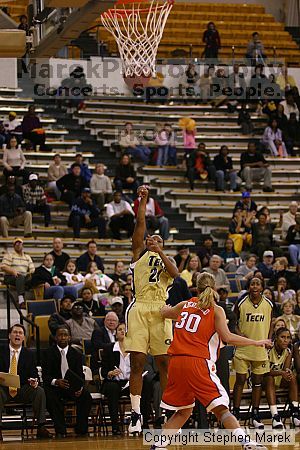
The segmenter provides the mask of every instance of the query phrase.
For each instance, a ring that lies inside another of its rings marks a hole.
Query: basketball
[[[124,80],[124,81],[127,86],[131,89],[133,89],[136,87],[147,87],[151,79],[151,75],[147,76],[143,75],[139,76],[138,75],[134,75],[130,77],[123,76]]]

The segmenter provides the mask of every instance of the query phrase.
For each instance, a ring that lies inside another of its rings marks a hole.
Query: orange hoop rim
[[[105,11],[100,15],[102,16],[125,15],[131,12],[132,12],[132,8],[128,7],[129,8],[118,8],[118,5],[123,6],[149,4],[149,8],[140,8],[136,11],[140,13],[147,13],[153,9],[160,10],[165,7],[166,3],[170,4],[172,7],[175,2],[175,0],[166,0],[162,2],[162,4],[157,6],[157,4],[160,0],[153,1],[149,0],[117,0],[117,1],[114,8],[111,8]],[[155,7],[152,5],[155,4]]]

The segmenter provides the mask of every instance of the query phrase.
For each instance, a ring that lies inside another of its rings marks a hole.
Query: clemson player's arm
[[[160,311],[161,315],[164,319],[168,319],[177,320],[178,316],[179,316],[182,309],[186,303],[186,301],[185,301],[178,303],[176,306],[172,307],[169,305],[164,305],[161,309]]]
[[[141,199],[139,205],[134,231],[132,239],[133,262],[138,260],[142,251],[143,251],[145,247],[144,242],[144,238],[146,230],[146,221],[145,217],[146,213],[146,208],[148,193],[148,189],[144,186],[139,187],[137,192]]]

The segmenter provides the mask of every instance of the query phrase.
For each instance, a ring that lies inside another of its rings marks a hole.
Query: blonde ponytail
[[[213,275],[209,273],[205,272],[199,275],[197,279],[198,302],[197,306],[202,309],[207,309],[213,307],[218,300],[219,296],[215,289],[215,280]]]

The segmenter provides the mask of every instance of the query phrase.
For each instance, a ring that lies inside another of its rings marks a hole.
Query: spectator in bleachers
[[[21,309],[25,308],[25,299],[24,299],[26,288],[28,288],[31,281],[31,277],[35,270],[33,262],[30,256],[24,252],[23,245],[23,240],[20,238],[15,238],[13,242],[13,251],[5,253],[2,260],[1,269],[4,273],[4,281],[7,286],[14,286],[16,289],[18,297],[18,302]]]
[[[56,331],[61,325],[67,326],[66,321],[70,319],[71,319],[72,315],[71,314],[72,304],[76,301],[75,297],[68,295],[66,295],[61,299],[59,307],[59,312],[54,313],[49,317],[48,324],[49,329],[51,333],[53,341],[55,339]]]
[[[251,65],[257,64],[259,62],[263,62],[263,61],[266,57],[263,43],[261,42],[260,37],[258,32],[253,32],[251,41],[249,41],[247,48],[246,54],[246,58],[251,60]]]
[[[53,250],[49,253],[51,253],[54,259],[54,265],[58,271],[62,272],[64,269],[66,264],[70,258],[70,257],[67,253],[62,251],[64,246],[62,238],[56,237],[54,238],[53,239]]]
[[[89,184],[92,177],[92,173],[87,164],[85,162],[84,164],[84,159],[81,153],[79,153],[75,155],[75,159],[74,163],[79,164],[81,171],[81,175],[85,180],[87,184]],[[71,173],[72,169],[72,165],[68,172]]]
[[[128,306],[133,300],[133,292],[132,285],[131,283],[127,283],[124,285],[122,285],[122,289],[123,293],[122,297],[123,301],[123,309],[125,312]]]
[[[238,179],[237,175],[237,171],[233,169],[232,157],[228,156],[229,151],[227,145],[222,145],[219,151],[219,154],[214,157],[214,166],[216,170],[216,191],[225,191],[225,184],[228,180],[230,184],[230,192],[238,190],[237,179]]]
[[[256,145],[254,142],[249,142],[247,151],[242,153],[240,162],[241,166],[241,177],[245,182],[247,191],[252,190],[252,181],[260,181],[262,178],[264,182],[263,191],[266,192],[273,192],[271,179],[272,177],[272,172],[267,162],[261,153],[257,152]]]
[[[59,154],[55,154],[53,158],[53,163],[50,163],[48,170],[48,188],[50,191],[54,191],[55,195],[58,200],[60,199],[61,193],[57,186],[57,181],[65,175],[67,174],[67,167],[62,163],[61,162],[61,157]]]
[[[278,128],[278,124],[276,119],[271,119],[268,126],[265,128],[263,136],[261,142],[266,145],[267,149],[269,150],[272,156],[286,157],[288,156],[287,151],[285,144],[283,140],[282,131]]]
[[[72,339],[72,343],[77,344],[82,344],[82,339],[90,341],[92,337],[93,331],[99,329],[97,322],[92,318],[86,315],[85,315],[83,307],[80,302],[73,303],[71,311],[72,317],[66,321],[71,333]]]
[[[49,253],[44,256],[42,265],[38,267],[35,271],[32,276],[31,282],[31,286],[34,288],[38,286],[44,285],[44,298],[46,299],[53,298],[57,300],[61,299],[65,295],[69,294],[77,298],[77,291],[75,287],[66,285],[66,280],[62,273],[58,271],[54,265],[54,259],[51,253]]]
[[[252,224],[252,251],[261,259],[263,255],[264,251],[269,250],[273,251],[275,257],[282,256],[282,251],[277,245],[274,240],[273,234],[276,227],[281,227],[282,215],[280,217],[280,223],[267,223],[267,217],[265,213],[261,213],[258,218],[258,222]]]
[[[296,303],[296,293],[293,289],[289,289],[287,281],[285,277],[280,277],[276,282],[274,288],[274,297],[276,302],[280,304],[281,304],[286,300],[290,300]]]
[[[23,191],[22,186],[18,185],[17,184],[17,180],[15,176],[8,176],[7,181],[6,179],[6,184],[0,186],[0,196],[4,194],[7,194],[9,185],[13,185],[15,188],[15,193],[21,197],[22,199],[23,197]]]
[[[1,149],[2,147],[6,142],[7,136],[5,129],[3,125],[3,122],[0,122],[0,145]]]
[[[125,151],[134,157],[140,160],[145,164],[148,163],[151,152],[149,148],[141,144],[133,129],[133,126],[131,122],[127,122],[123,131],[121,134],[119,141],[119,144],[123,151]]]
[[[289,411],[291,427],[292,426],[300,427],[298,392],[297,377],[293,372],[292,361],[293,354],[289,347],[292,342],[291,334],[287,328],[279,328],[275,334],[274,347],[269,351],[270,371],[267,375],[265,381],[265,386],[266,394],[272,417],[272,428],[283,429],[284,426],[278,413],[276,398],[276,389],[281,388],[288,389],[290,405]]]
[[[67,285],[71,285],[77,288],[77,294],[76,299],[78,296],[78,292],[83,288],[84,284],[85,277],[80,273],[78,272],[75,259],[69,259],[66,263],[64,269],[63,274],[66,279],[67,283]]]
[[[37,144],[41,150],[46,150],[45,140],[46,140],[45,130],[43,129],[39,118],[35,112],[35,105],[30,105],[27,112],[24,116],[22,121],[22,125],[23,137],[28,140],[33,144],[33,148],[36,149]]]
[[[276,78],[276,82],[279,86],[283,94],[284,95],[290,91],[293,87],[297,87],[296,81],[295,80],[293,76],[288,74],[288,68],[286,65],[281,67],[281,72]]]
[[[247,280],[252,279],[254,275],[254,272],[257,270],[256,263],[257,262],[256,255],[252,254],[250,254],[245,257],[245,263],[239,266],[239,267],[236,272],[236,279],[240,279]]]
[[[124,310],[123,300],[122,297],[119,297],[117,296],[113,298],[111,302],[111,310],[117,314],[120,323],[124,323],[125,321],[125,317],[123,312]]]
[[[175,261],[179,272],[180,274],[187,266],[189,261],[189,257],[190,253],[189,248],[187,245],[183,244],[184,245],[180,245],[177,249],[177,253],[174,258]]]
[[[210,237],[206,237],[203,242],[203,243],[200,247],[197,252],[197,256],[199,257],[202,267],[206,267],[209,265],[209,261],[211,257],[212,257],[214,253],[213,244],[213,239]]]
[[[263,73],[264,69],[264,64],[257,64],[257,61],[255,61],[255,66],[254,73],[251,77],[249,91],[250,97],[253,101],[257,103],[257,107],[256,111],[258,115],[262,115],[262,100],[265,96],[264,94],[268,86],[268,80],[265,74]]]
[[[299,120],[299,110],[294,98],[293,94],[289,93],[288,93],[285,100],[281,102],[282,107],[283,105],[284,113],[287,117],[287,119],[289,119],[291,113],[295,113],[297,121]]]
[[[135,195],[138,187],[138,183],[136,173],[131,161],[130,157],[127,153],[121,156],[119,163],[116,167],[115,177],[114,181],[115,189],[119,191],[126,189],[131,190]]]
[[[42,366],[44,386],[47,400],[47,408],[54,423],[56,438],[60,439],[66,437],[65,408],[64,400],[71,400],[75,402],[76,406],[76,419],[75,432],[77,436],[85,436],[88,432],[88,420],[92,402],[91,395],[85,387],[85,381],[82,364],[82,355],[71,346],[71,337],[69,329],[63,325],[56,330],[56,345],[52,345],[45,353]],[[68,371],[72,372],[72,378],[65,377]],[[76,377],[76,387],[71,383]]]
[[[247,191],[243,191],[245,192],[242,192],[242,198],[236,202],[234,209],[234,211],[238,209],[240,209],[247,212],[247,213],[255,211],[255,214],[257,210],[257,206],[255,202],[251,197],[251,192]]]
[[[252,134],[254,130],[254,128],[253,124],[251,120],[251,116],[248,110],[247,109],[247,105],[246,103],[242,103],[239,112],[237,124],[241,126],[242,134],[246,135],[247,134]]]
[[[3,237],[8,237],[9,226],[13,226],[24,225],[24,237],[32,237],[32,213],[25,210],[25,204],[23,200],[20,196],[15,193],[15,186],[11,184],[8,186],[7,193],[2,195],[0,198],[0,217],[1,233]]]
[[[117,281],[121,284],[125,284],[126,282],[126,273],[125,266],[123,262],[124,261],[116,260],[114,264],[114,271],[111,275],[110,273],[109,276],[112,280],[113,281]]]
[[[227,83],[231,93],[229,97],[229,99],[233,98],[234,99],[242,100],[246,99],[246,93],[247,87],[244,74],[242,68],[239,63],[234,63],[233,65],[233,69],[232,73],[229,74]]]
[[[197,273],[201,271],[202,267],[201,268],[201,263],[199,257],[195,254],[190,254],[189,261],[186,269],[185,269],[180,273],[180,277],[186,281],[186,282],[189,289],[192,285],[192,278],[194,273],[197,272]]]
[[[105,304],[105,311],[107,312],[111,311],[111,302],[113,298],[117,297],[121,297],[123,293],[122,286],[121,284],[116,281],[113,281],[108,288],[106,293],[99,295],[99,299],[104,306]]]
[[[287,233],[290,227],[291,226],[296,224],[296,216],[298,209],[298,204],[296,201],[292,201],[289,206],[289,210],[288,212],[283,214],[282,219],[282,238],[286,240]]]
[[[76,199],[72,205],[70,214],[68,222],[68,226],[73,228],[73,234],[74,238],[80,238],[81,228],[86,228],[88,229],[97,228],[98,232],[98,236],[100,239],[105,238],[106,234],[106,222],[104,217],[100,215],[100,210],[96,206],[91,197],[91,190],[88,188],[84,188],[81,193],[81,197]]]
[[[86,286],[85,286],[81,289],[80,296],[81,300],[76,304],[80,304],[83,308],[83,313],[90,317],[95,316],[101,316],[105,315],[105,309],[103,305],[97,301],[93,299],[93,291],[90,287]]]
[[[7,180],[8,176],[22,177],[23,183],[27,182],[28,178],[28,170],[25,169],[26,159],[20,146],[18,146],[16,137],[11,137],[8,147],[4,149],[3,154],[3,167],[4,165],[3,173]]]
[[[220,268],[222,261],[219,255],[214,255],[210,258],[209,263],[209,267],[205,267],[202,271],[203,272],[207,272],[213,275],[215,279],[217,289],[218,289],[222,287],[226,288],[230,293],[230,283],[228,279],[224,270]]]
[[[164,241],[169,238],[169,221],[167,217],[165,217],[164,213],[159,204],[157,200],[155,200],[150,196],[150,192],[148,190],[148,195],[146,209],[146,225],[147,231],[150,235],[154,234],[157,228],[159,229],[159,232]],[[137,215],[141,198],[140,197],[135,200],[133,209],[136,217]]]
[[[206,150],[206,147],[204,143],[200,143],[197,149],[193,150],[187,157],[187,177],[189,181],[191,190],[195,189],[194,188],[194,182],[196,179],[207,180],[215,181],[216,175],[216,170]]]
[[[291,333],[293,341],[297,338],[297,336],[300,320],[300,316],[295,315],[294,313],[296,302],[296,301],[291,298],[287,298],[281,303],[282,315],[278,317],[284,320],[287,326],[287,327]]]
[[[204,67],[204,72],[200,77],[199,83],[200,87],[200,92],[201,98],[204,103],[206,103],[212,98],[212,94],[213,78],[215,74],[215,67],[212,65],[205,68]]]
[[[132,236],[134,229],[134,212],[130,204],[126,201],[122,199],[122,195],[120,191],[115,191],[113,195],[113,201],[107,204],[106,213],[109,220],[109,226],[114,238],[120,240],[121,238],[120,231],[124,229],[127,233],[127,237],[129,238]]]
[[[296,156],[294,149],[295,146],[299,146],[300,144],[300,125],[295,113],[292,112],[289,119],[287,120],[285,128],[283,131],[283,138],[285,142],[287,150],[288,153],[292,156]]]
[[[32,403],[33,412],[37,425],[37,439],[48,439],[52,437],[51,433],[46,428],[46,401],[44,389],[38,385],[38,373],[34,353],[29,349],[23,346],[25,339],[25,329],[23,325],[19,324],[15,324],[9,330],[9,342],[1,349],[0,364],[0,372],[9,373],[13,375],[18,375],[20,379],[20,388],[18,388],[0,386],[0,437],[2,442],[2,414],[5,408],[11,402],[20,402],[25,404]]]
[[[91,282],[94,287],[99,292],[107,292],[109,288],[113,281],[110,277],[105,274],[103,274],[101,270],[99,270],[95,261],[93,261],[88,264],[86,274],[84,278],[87,286],[87,282]],[[98,298],[98,295],[96,294],[95,298]]]
[[[50,207],[47,202],[47,198],[45,194],[44,190],[40,185],[38,181],[38,175],[34,174],[29,174],[29,183],[23,186],[23,196],[26,206],[26,210],[35,213],[42,213],[44,216],[44,221],[45,227],[48,227],[51,222],[51,218]]]
[[[21,142],[22,138],[21,122],[18,118],[17,120],[17,116],[16,112],[10,111],[8,116],[8,120],[3,121],[3,126],[5,130],[6,136],[6,143],[8,143],[12,136],[16,137],[19,144]]]
[[[116,342],[116,330],[118,326],[119,322],[118,317],[116,313],[111,311],[106,314],[103,325],[99,328],[94,330],[92,334],[91,343],[92,348],[91,355],[91,367],[93,374],[99,373],[98,371],[100,366],[99,363],[99,351],[108,347],[112,344]]]
[[[97,245],[95,241],[94,240],[90,240],[87,244],[87,251],[83,254],[77,259],[77,265],[78,271],[83,272],[87,272],[87,269],[90,262],[96,262],[98,269],[104,272],[104,267],[103,262],[101,257],[97,255]]]
[[[196,93],[197,85],[199,81],[199,75],[197,71],[196,72],[195,64],[191,63],[190,63],[187,68],[185,72],[187,87],[187,95],[195,95]]]
[[[65,99],[61,101],[64,105],[68,107],[80,109],[83,104],[85,98],[92,94],[92,88],[91,84],[88,84],[84,70],[81,66],[77,66],[70,74],[69,77],[62,80],[61,87],[62,97]]]
[[[300,214],[296,212],[295,219],[295,224],[290,226],[288,229],[287,235],[286,236],[286,240],[289,246],[288,249],[290,257],[291,262],[294,267],[298,266],[300,262]]]
[[[169,161],[170,157],[170,153],[174,153],[175,148],[175,159],[173,155],[171,166],[172,165],[176,165],[176,157],[175,140],[174,133],[170,124],[166,123],[162,126],[158,123],[157,132],[155,138],[155,143],[158,147],[158,154],[157,158],[156,165],[160,166],[164,166],[170,163]]]
[[[214,22],[210,22],[207,24],[207,28],[204,32],[202,41],[205,45],[204,53],[205,59],[217,59],[218,57],[218,52],[221,47],[221,42],[219,33],[215,26]]]
[[[263,277],[269,279],[273,277],[274,273],[273,267],[274,255],[273,251],[269,250],[265,250],[263,254],[262,262],[257,263],[257,269],[262,273]]]
[[[221,250],[220,255],[225,272],[236,272],[239,259],[239,255],[237,253],[234,249],[234,243],[233,239],[229,238],[228,237],[225,241],[224,248]]]
[[[77,198],[80,197],[82,192],[84,188],[88,187],[88,183],[85,180],[81,175],[81,169],[79,164],[73,163],[71,167],[71,172],[65,175],[56,182],[57,186],[61,193],[61,200],[67,203],[71,207]]]
[[[95,172],[94,172],[90,181],[90,185],[92,196],[98,207],[101,211],[104,207],[105,203],[111,202],[112,196],[112,184],[109,177],[105,175],[105,167],[103,163],[98,163],[95,168]]]
[[[232,239],[234,243],[234,248],[238,256],[242,252],[243,248],[251,246],[252,240],[251,229],[251,225],[255,217],[255,210],[248,212],[239,207],[234,210],[233,215],[231,221],[229,225],[229,233],[228,237]]]

